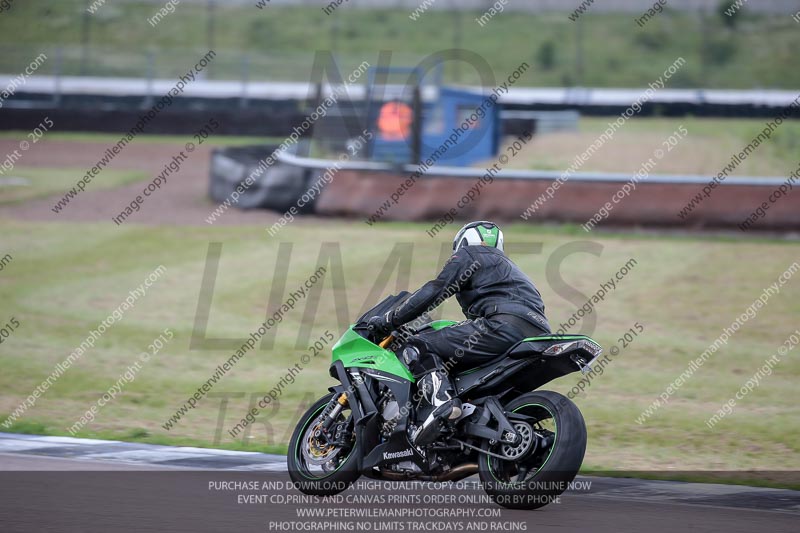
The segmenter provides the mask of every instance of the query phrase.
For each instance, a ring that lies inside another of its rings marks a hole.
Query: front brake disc
[[[307,430],[303,437],[304,446],[302,446],[302,453],[307,463],[322,467],[335,460],[341,451],[341,448],[329,444],[326,439],[319,430],[320,425],[318,424]]]

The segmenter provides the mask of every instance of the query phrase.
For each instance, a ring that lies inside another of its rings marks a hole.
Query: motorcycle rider
[[[542,298],[532,281],[503,253],[503,232],[491,221],[475,221],[462,227],[453,240],[453,254],[435,280],[428,282],[393,309],[380,316],[370,317],[369,324],[374,331],[386,334],[431,310],[454,294],[468,320],[439,330],[426,330],[409,338],[402,351],[402,359],[417,379],[419,393],[433,411],[412,435],[411,441],[418,446],[431,443],[438,437],[442,420],[456,420],[462,414],[461,401],[455,397],[455,388],[447,373],[455,366],[470,367],[486,365],[500,356],[521,339],[549,334],[550,327],[545,316]]]

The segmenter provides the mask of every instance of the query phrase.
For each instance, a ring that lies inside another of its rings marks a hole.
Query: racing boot
[[[444,420],[454,420],[460,417],[462,413],[462,401],[455,397],[455,390],[451,381],[447,374],[442,369],[436,369],[425,374],[418,382],[418,387],[423,399],[433,408],[432,412],[414,432],[411,437],[412,443],[416,446],[424,446],[433,442],[441,434],[441,425]]]

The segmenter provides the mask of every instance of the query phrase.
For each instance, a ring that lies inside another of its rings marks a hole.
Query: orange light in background
[[[386,103],[381,107],[377,121],[378,129],[382,138],[389,140],[403,140],[409,136],[413,117],[413,109],[407,104],[400,101],[394,101]]]

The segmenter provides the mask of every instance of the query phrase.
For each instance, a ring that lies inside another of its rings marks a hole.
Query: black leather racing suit
[[[454,294],[468,320],[437,331],[424,331],[408,340],[409,345],[417,347],[421,355],[418,369],[412,369],[415,374],[430,368],[431,364],[425,354],[432,354],[447,362],[449,368],[475,367],[490,362],[523,338],[551,333],[545,316],[542,298],[532,281],[501,251],[492,246],[462,246],[449,260],[437,278],[427,283],[401,303],[391,314],[392,325],[396,327],[409,322],[437,306]]]

